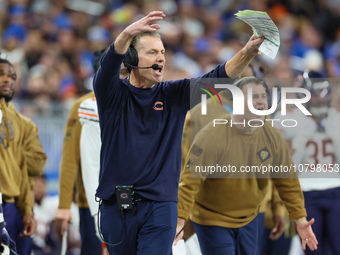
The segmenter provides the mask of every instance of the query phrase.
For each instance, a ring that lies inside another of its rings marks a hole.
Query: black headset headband
[[[130,45],[130,46],[125,57],[123,61],[124,66],[128,69],[129,72],[131,72],[132,68],[138,66],[138,55],[137,51],[134,47]]]

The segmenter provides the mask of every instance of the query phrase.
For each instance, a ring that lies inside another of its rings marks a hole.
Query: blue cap
[[[22,25],[18,24],[12,24],[7,27],[8,28],[4,31],[3,35],[3,39],[5,42],[12,38],[12,37],[16,37],[18,40],[22,42],[26,37],[27,33],[27,29]]]
[[[72,28],[72,23],[68,15],[64,13],[63,13],[59,15],[54,19],[54,25],[55,23],[56,27],[62,30],[71,30]]]
[[[15,16],[24,14],[26,10],[26,7],[23,5],[12,5],[14,6],[10,6],[9,11],[9,15],[11,16]]]

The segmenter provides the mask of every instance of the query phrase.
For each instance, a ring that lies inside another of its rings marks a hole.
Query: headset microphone
[[[147,69],[151,68],[155,70],[160,69],[158,68],[162,68],[157,64],[153,64],[152,66],[146,67],[141,67],[133,66],[129,64],[125,63],[125,66],[131,69],[135,69],[133,68],[140,69]]]
[[[154,64],[149,68],[152,68],[154,70],[160,69],[161,68],[158,64]]]

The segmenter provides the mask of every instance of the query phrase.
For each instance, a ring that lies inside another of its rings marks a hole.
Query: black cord
[[[184,226],[183,226],[180,231],[176,234],[175,239],[177,238],[184,229]]]
[[[119,245],[124,242],[124,241],[126,237],[126,226],[124,210],[122,209],[121,208],[121,213],[123,218],[124,234],[123,239],[119,242],[114,244],[108,243],[105,240],[101,232],[100,227],[100,216],[99,218],[100,211],[100,207],[102,203],[102,200],[100,200],[99,203],[97,217],[97,224],[98,232],[102,242],[106,244],[107,245],[111,246],[115,246]]]

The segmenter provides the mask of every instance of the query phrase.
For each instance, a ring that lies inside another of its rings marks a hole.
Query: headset
[[[159,68],[158,64],[153,64],[152,66],[146,67],[138,67],[138,53],[136,49],[131,45],[130,45],[127,52],[125,57],[123,61],[124,66],[126,67],[129,73],[131,73],[132,69],[136,68],[139,69],[147,69],[151,68],[155,70],[159,69],[160,67]]]
[[[125,57],[123,61],[124,66],[128,69],[128,70],[130,73],[132,69],[138,66],[138,53],[136,49],[131,45],[130,45],[127,52]]]

